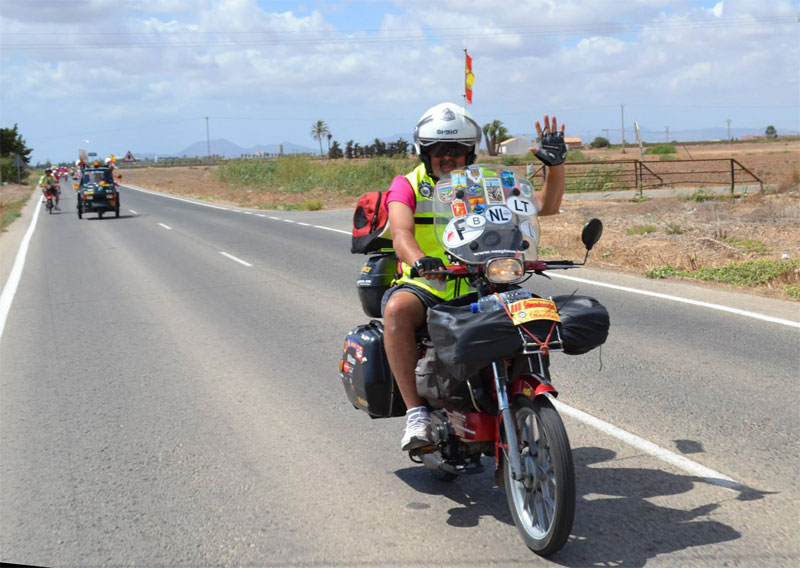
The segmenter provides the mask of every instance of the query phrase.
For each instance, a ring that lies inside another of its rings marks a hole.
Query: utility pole
[[[732,144],[731,132],[730,125],[732,121],[731,119],[727,119],[726,122],[727,122],[728,132],[729,144]]]
[[[210,146],[209,127],[208,116],[206,116],[205,119],[206,124],[207,142],[207,155],[210,160],[211,157]]]
[[[624,104],[621,104],[621,135],[622,153],[625,153],[625,139],[624,135],[625,131],[624,122]]]
[[[666,132],[666,142],[668,143],[670,142],[669,131],[669,126],[665,126]]]

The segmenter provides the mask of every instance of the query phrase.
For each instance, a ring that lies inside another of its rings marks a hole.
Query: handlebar
[[[485,265],[479,264],[470,266],[458,264],[459,265],[446,265],[445,270],[429,271],[426,274],[433,276],[442,276],[465,277],[472,273],[479,275],[485,273]],[[540,273],[547,270],[576,268],[581,265],[569,260],[557,260],[555,261],[525,261],[525,272],[533,272]],[[412,278],[420,276],[418,272],[412,267],[410,275]]]

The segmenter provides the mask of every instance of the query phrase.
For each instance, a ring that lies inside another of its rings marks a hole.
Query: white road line
[[[256,214],[256,216],[264,218],[262,217],[266,217],[266,215],[262,214]]]
[[[732,489],[741,489],[742,485],[731,478],[725,475],[666,449],[593,416],[562,403],[550,396],[550,399],[559,412],[578,420],[626,443],[658,459],[676,467],[690,474],[701,478],[708,483]]]
[[[169,226],[159,222],[158,225],[159,225],[164,228],[168,230],[169,230],[173,229]]]
[[[15,295],[23,270],[30,241],[34,232],[40,212],[42,208],[38,206],[39,200],[33,199],[34,212],[30,224],[22,240],[13,265],[0,296],[0,339],[2,336],[7,317]]]
[[[124,183],[123,187],[149,194],[180,201],[200,206],[208,207],[221,210],[231,210],[228,208],[199,202],[174,196],[164,194],[152,191],[136,186],[125,184]]]
[[[351,235],[351,231],[345,231],[337,229],[326,227],[325,226],[311,225],[315,228],[331,231],[343,234],[350,235]]]
[[[129,212],[135,215],[138,214],[137,212],[133,210],[129,210]]]
[[[301,226],[311,226],[310,224],[301,222],[299,222],[295,223]]]
[[[291,223],[295,223],[295,221],[288,219],[282,219],[283,222]]]
[[[220,251],[220,254],[230,259],[243,265],[248,267],[252,267],[253,265],[230,254],[229,253]]]
[[[270,216],[267,218],[274,220],[282,220],[282,219],[277,217],[271,216]]]
[[[628,287],[604,283],[555,273],[548,271],[547,275],[555,278],[559,278],[628,292],[683,303],[714,309],[761,320],[797,328],[800,328],[800,322],[792,321],[747,311],[736,308],[689,299],[655,292],[646,291]]]
[[[248,211],[243,211],[244,214],[249,215],[253,215],[253,213]]]

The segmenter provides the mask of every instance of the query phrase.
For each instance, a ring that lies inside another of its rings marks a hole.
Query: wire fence
[[[747,184],[758,183],[760,192],[764,190],[763,181],[734,158],[714,159],[653,161],[631,160],[609,161],[583,161],[569,162],[565,163],[566,192],[602,192],[631,190],[641,192],[646,189],[681,188],[695,188],[699,189],[723,186],[730,188],[731,196],[735,195],[737,186]],[[542,165],[531,171],[529,167],[529,179],[543,182],[546,171]]]

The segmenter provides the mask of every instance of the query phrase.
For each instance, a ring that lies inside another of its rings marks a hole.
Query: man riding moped
[[[417,393],[415,371],[418,355],[415,331],[425,323],[427,309],[439,303],[453,299],[457,294],[455,282],[429,272],[444,269],[447,260],[444,249],[439,245],[434,232],[432,202],[434,187],[439,179],[453,171],[474,163],[481,140],[481,129],[467,110],[453,103],[441,103],[425,112],[415,126],[414,135],[415,150],[422,163],[406,176],[398,176],[393,180],[386,199],[394,249],[402,265],[402,275],[383,297],[382,308],[384,319],[384,348],[392,371],[407,409],[407,422],[400,449],[408,451],[431,445],[431,423],[425,402]],[[564,188],[564,167],[567,151],[564,141],[564,124],[559,129],[556,118],[544,115],[543,126],[536,120],[537,144],[531,150],[548,167],[545,184],[533,197],[539,216],[558,214]],[[412,277],[412,267],[418,275]]]
[[[53,170],[48,168],[40,178],[38,183],[46,200],[49,192],[54,198],[54,207],[56,210],[60,210],[59,206],[59,183],[57,179],[53,174]]]

